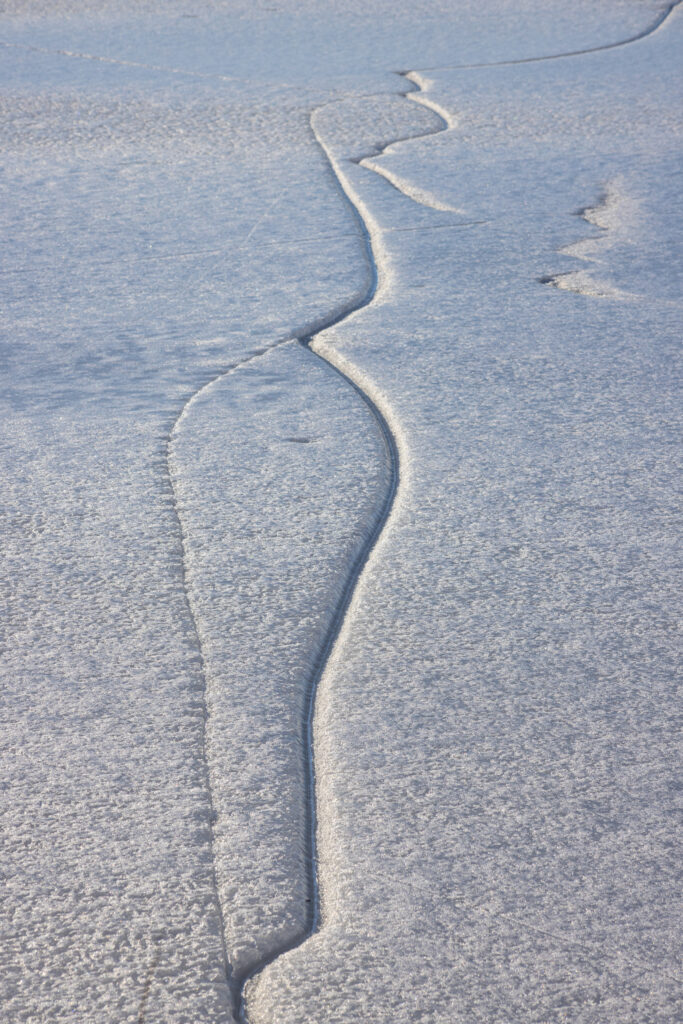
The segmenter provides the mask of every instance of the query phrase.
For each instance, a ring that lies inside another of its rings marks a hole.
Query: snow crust
[[[670,1022],[682,1015],[676,833],[680,723],[677,681],[677,456],[680,433],[680,13],[640,42],[579,56],[496,67],[457,68],[607,46],[643,33],[665,9],[659,2],[382,3],[169,3],[10,0],[2,6],[2,402],[3,898],[0,907],[0,999],[7,1022],[235,1022],[243,978],[246,1020],[257,1022],[445,1021]],[[366,393],[388,422],[401,455],[396,505],[357,585],[317,693],[313,751],[307,749],[304,706],[339,596],[382,505],[393,472],[376,416],[335,366]],[[316,865],[311,864],[309,783],[315,782]],[[315,935],[288,952],[309,930],[317,882],[321,900]]]
[[[364,578],[358,606],[320,694],[316,724],[324,927],[307,945],[276,960],[253,990],[255,1019],[474,1020],[670,1021],[680,1014],[680,922],[674,902],[680,739],[675,644],[679,579],[676,551],[680,293],[670,237],[680,216],[673,176],[672,100],[681,88],[675,68],[682,18],[638,48],[554,63],[446,74],[428,95],[460,115],[453,132],[392,148],[381,160],[453,202],[478,225],[434,217],[430,233],[422,209],[362,178],[353,164],[345,171],[372,211],[391,269],[390,295],[320,338],[383,388],[406,438],[411,476],[385,538],[381,557]],[[609,190],[601,275],[628,288],[633,302],[559,293],[538,283],[538,269],[561,259],[550,247],[575,231],[572,213],[618,175],[622,194],[639,196],[638,217]],[[326,123],[340,164],[356,101]],[[655,281],[633,254],[655,249],[666,278]],[[398,235],[417,215],[422,231]]]
[[[171,438],[171,461],[180,517],[186,536],[188,586],[206,660],[208,720],[207,747],[216,820],[214,846],[229,961],[238,976],[248,973],[277,946],[303,937],[312,909],[306,846],[308,758],[305,731],[309,685],[345,580],[345,574],[379,513],[389,484],[382,437],[369,410],[323,361],[296,342],[290,342],[220,378],[199,393],[186,408]]]

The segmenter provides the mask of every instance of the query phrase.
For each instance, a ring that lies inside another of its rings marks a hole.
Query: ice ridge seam
[[[248,1024],[244,987],[279,957],[302,945],[319,929],[321,916],[318,870],[316,785],[313,728],[317,690],[338,639],[358,583],[393,509],[400,478],[400,460],[397,440],[384,413],[359,381],[355,380],[329,357],[312,348],[316,337],[370,304],[377,293],[380,280],[371,234],[357,204],[345,186],[335,162],[315,128],[315,114],[330,103],[311,112],[311,130],[327,161],[341,191],[351,208],[364,244],[364,252],[369,278],[364,294],[357,300],[297,335],[296,340],[303,348],[325,364],[352,388],[369,409],[377,424],[384,442],[389,470],[387,491],[377,516],[351,566],[311,673],[305,700],[306,711],[302,729],[303,733],[307,858],[308,874],[307,883],[306,927],[302,934],[263,957],[240,980],[236,1018],[243,1024]]]
[[[313,346],[318,336],[372,303],[386,278],[382,273],[382,262],[375,253],[380,250],[380,229],[353,190],[338,161],[325,144],[315,125],[316,115],[322,110],[341,101],[334,101],[317,108],[311,113],[311,130],[326,159],[339,188],[350,207],[364,243],[364,253],[370,277],[365,294],[359,300],[338,313],[333,313],[314,330],[303,332],[296,339],[303,347],[324,362],[350,386],[367,406],[379,427],[385,446],[389,468],[389,480],[384,502],[349,572],[312,672],[306,696],[306,713],[304,727],[306,841],[308,867],[307,926],[303,934],[266,955],[242,978],[239,987],[237,1018],[242,1024],[248,1024],[245,991],[246,985],[279,957],[302,945],[318,930],[321,920],[320,892],[318,875],[317,812],[313,724],[317,691],[341,632],[357,585],[393,510],[401,479],[401,465],[398,438],[390,426],[391,412],[382,410],[382,398],[370,395],[370,385],[355,368],[329,350],[323,352]],[[422,95],[423,84],[417,72],[400,72],[411,87],[399,94],[410,98],[419,93],[421,103],[436,114],[441,124],[417,136],[399,137],[386,144],[381,152],[409,138],[425,137],[449,129],[452,123],[449,113]]]
[[[454,128],[454,120],[447,110],[427,97],[424,91],[427,85],[416,71],[395,72],[408,83],[408,87],[397,94],[401,97],[412,100],[429,110],[435,115],[440,123],[434,128],[428,129],[419,134],[398,137],[362,157],[352,161],[384,178],[392,188],[418,204],[443,212],[462,214],[462,210],[449,204],[442,202],[426,190],[403,181],[394,173],[378,165],[376,161],[394,147],[404,142],[420,139]]]
[[[173,447],[174,438],[191,406],[222,380],[274,350],[286,344],[298,343],[332,367],[329,362],[309,348],[309,342],[318,333],[336,324],[371,301],[377,286],[375,267],[370,265],[370,280],[360,299],[342,304],[325,317],[317,318],[308,325],[232,364],[205,383],[186,400],[175,419],[166,440],[167,471],[180,538],[182,585],[199,659],[202,684],[202,763],[209,808],[209,830],[212,867],[212,880],[220,926],[224,974],[236,1019],[243,1020],[243,988],[247,981],[284,952],[301,944],[316,929],[318,916],[317,873],[313,865],[309,866],[306,932],[289,946],[259,960],[248,972],[238,973],[233,970],[227,952],[225,919],[217,877],[215,857],[215,824],[217,819],[206,740],[207,736],[209,675],[203,649],[198,619],[193,606],[188,577],[188,544],[181,514],[177,471],[174,464]],[[304,775],[307,794],[313,791],[308,737],[311,733],[315,691],[354,589],[357,579],[389,513],[388,507],[384,519],[378,519],[355,561],[346,583],[323,647],[324,662],[318,654],[308,695],[308,709],[303,728],[306,763]],[[348,378],[349,383],[373,410],[385,440],[390,431],[371,399]],[[308,833],[314,836],[315,811],[307,798]],[[392,477],[391,503],[396,492],[397,472]],[[144,992],[140,1012],[144,1015],[149,992]],[[368,247],[369,241],[363,222],[359,219]],[[347,375],[333,367],[345,380]]]

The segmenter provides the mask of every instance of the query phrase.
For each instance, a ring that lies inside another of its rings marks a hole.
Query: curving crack
[[[439,127],[433,130],[430,134],[450,129],[455,127],[455,120],[452,114],[445,108],[429,97],[424,93],[432,82],[422,77],[422,73],[418,71],[397,72],[414,86],[414,90],[409,90],[403,93],[405,97],[425,107],[435,113],[442,123]]]
[[[436,117],[438,122],[436,126],[416,136],[401,137],[393,140],[381,148],[375,150],[363,157],[352,161],[383,177],[393,188],[413,201],[438,211],[465,214],[462,209],[442,201],[430,191],[421,186],[417,186],[384,167],[376,161],[384,155],[392,152],[396,146],[414,139],[420,139],[449,130],[455,126],[455,122],[451,114],[443,107],[424,94],[430,83],[421,77],[418,72],[395,72],[405,79],[409,87],[398,94],[403,97],[419,104],[432,112]]]
[[[206,746],[207,705],[206,700],[207,674],[198,624],[187,580],[187,544],[178,509],[173,460],[173,438],[189,407],[208,387],[274,348],[294,341],[326,364],[358,395],[373,415],[384,442],[389,470],[389,482],[382,506],[349,571],[307,686],[303,735],[308,885],[305,928],[294,940],[271,951],[241,975],[232,970],[226,951],[224,919],[213,860],[213,879],[219,913],[225,977],[232,996],[235,1019],[247,1024],[246,986],[279,957],[300,946],[319,930],[322,918],[318,871],[316,783],[313,726],[317,691],[346,620],[358,584],[374,552],[395,506],[401,478],[400,431],[382,394],[354,365],[346,361],[320,335],[377,300],[388,279],[388,265],[382,249],[382,232],[345,170],[316,129],[317,116],[329,103],[315,109],[310,118],[312,132],[356,221],[358,237],[362,239],[369,278],[365,292],[357,299],[224,370],[187,399],[177,418],[167,440],[168,470],[180,532],[183,560],[183,587],[196,638],[203,681],[203,712],[202,752],[210,813],[210,844],[213,853],[215,812]],[[644,39],[661,27],[682,0],[676,0],[645,30],[629,38],[605,45],[566,53],[485,64],[455,65],[397,72],[410,86],[401,95],[430,109],[439,119],[438,125],[415,137],[421,138],[451,129],[455,124],[450,114],[425,94],[431,83],[422,76],[425,71],[514,65],[565,58],[622,47]],[[393,187],[414,201],[441,211],[463,212],[442,202],[426,190],[414,186],[376,164],[376,159],[407,138],[398,138],[368,156],[347,163],[357,163],[381,175]],[[66,56],[137,66],[133,63],[58,50]],[[157,67],[153,70],[231,80],[226,76]],[[456,227],[487,222],[470,221],[434,227]],[[141,1011],[143,1015],[148,992],[146,986]],[[0,42],[3,46],[19,45]]]
[[[638,33],[626,38],[610,43],[592,47],[554,54],[510,60],[479,63],[435,66],[421,69],[423,71],[470,69],[511,66],[515,65],[542,62],[573,57],[620,48],[640,41],[652,35],[665,23],[672,13],[680,4],[682,0],[673,0],[650,25]]]
[[[306,692],[303,744],[305,763],[306,846],[308,871],[308,895],[306,899],[306,926],[304,931],[292,941],[261,958],[238,982],[236,994],[236,1017],[244,1024],[248,1021],[245,994],[245,986],[280,956],[300,946],[318,930],[321,918],[321,907],[318,881],[317,816],[313,724],[317,691],[339,636],[359,580],[390,517],[399,487],[400,473],[399,444],[390,424],[391,412],[382,409],[383,401],[368,382],[362,379],[354,368],[340,359],[338,355],[320,344],[318,336],[369,305],[376,296],[384,280],[380,274],[373,241],[373,222],[369,215],[363,216],[360,199],[354,195],[349,182],[315,127],[316,114],[324,107],[319,107],[311,115],[311,126],[315,139],[322,150],[341,190],[351,207],[364,247],[369,279],[365,292],[359,299],[295,336],[301,346],[332,369],[359,397],[367,406],[376,422],[384,442],[389,469],[387,492],[375,520],[351,566],[321,647],[316,658]]]
[[[202,720],[201,725],[201,761],[204,787],[208,806],[208,830],[211,855],[211,882],[215,897],[215,905],[220,928],[220,936],[223,972],[229,992],[234,996],[235,983],[227,952],[225,920],[217,879],[215,858],[213,854],[215,847],[215,826],[217,815],[213,794],[207,749],[207,735],[208,707],[207,703],[208,673],[196,614],[187,575],[188,553],[187,539],[179,509],[176,481],[177,475],[174,465],[173,446],[175,435],[188,410],[203,392],[220,380],[262,356],[267,352],[291,340],[287,338],[279,340],[272,345],[262,349],[239,361],[232,364],[191,395],[184,404],[176,418],[166,440],[166,454],[167,472],[178,529],[181,552],[181,570],[183,594],[193,634],[194,645],[198,654],[201,685]],[[144,989],[140,1010],[139,1024],[144,1018],[151,980],[151,971]]]
[[[370,395],[372,387],[358,378],[353,369],[343,365],[334,354],[320,352],[316,347],[319,334],[341,322],[370,303],[377,293],[380,282],[371,236],[365,221],[335,168],[335,162],[314,128],[315,110],[310,118],[314,135],[321,147],[345,196],[349,200],[357,222],[356,237],[361,237],[365,250],[369,281],[359,297],[338,307],[324,317],[318,318],[301,330],[288,335],[227,367],[190,396],[177,415],[167,439],[167,465],[181,541],[183,588],[201,664],[203,714],[202,753],[209,807],[209,830],[211,851],[215,850],[215,830],[216,814],[206,742],[208,714],[207,698],[208,676],[198,619],[187,576],[188,544],[179,509],[177,481],[178,477],[174,460],[174,441],[182,422],[195,402],[222,380],[276,348],[295,341],[330,368],[355,391],[371,412],[383,438],[389,470],[387,491],[378,513],[350,568],[323,642],[314,663],[304,700],[306,710],[302,730],[306,818],[304,843],[307,853],[307,887],[305,929],[289,943],[260,958],[248,971],[234,971],[227,954],[225,920],[216,873],[215,859],[212,858],[213,887],[216,895],[221,931],[224,975],[232,998],[234,1017],[240,1021],[247,1021],[244,994],[246,984],[276,958],[301,944],[317,930],[320,919],[320,903],[317,876],[315,773],[313,750],[313,722],[317,689],[338,637],[358,582],[392,510],[399,484],[399,453],[397,440],[389,425],[390,413],[384,413],[380,407],[382,399]]]

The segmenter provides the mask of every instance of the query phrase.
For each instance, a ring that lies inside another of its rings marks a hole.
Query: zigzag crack
[[[598,230],[599,234],[592,235],[563,247],[560,252],[564,255],[580,261],[585,265],[582,269],[543,275],[537,279],[540,283],[552,286],[562,290],[591,297],[626,300],[635,297],[605,281],[600,281],[591,273],[592,267],[602,263],[599,254],[607,242],[610,230],[618,229],[618,215],[621,210],[632,211],[636,204],[621,192],[615,181],[608,181],[605,186],[597,202],[576,212],[586,223]]]
[[[455,124],[449,112],[423,94],[429,84],[416,72],[395,72],[409,83],[409,87],[398,94],[403,97],[419,104],[434,113],[440,122],[436,127],[425,130],[421,135],[398,137],[381,148],[353,161],[381,176],[396,190],[418,204],[443,212],[463,214],[461,209],[440,200],[428,190],[414,185],[393,172],[381,166],[377,161],[399,144],[415,139],[419,139],[451,129]]]

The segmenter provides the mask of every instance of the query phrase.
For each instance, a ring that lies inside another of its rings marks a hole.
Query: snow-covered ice
[[[655,0],[388,3],[209,0],[198,5],[8,0],[0,14],[2,142],[2,471],[3,768],[0,999],[8,1022],[269,1022],[662,1022],[682,1017],[677,826],[680,756],[677,535],[680,428],[680,54],[683,14]]]
[[[371,413],[350,387],[340,387],[337,375],[311,352],[293,340],[235,369],[208,386],[187,406],[172,435],[171,459],[181,521],[185,527],[188,588],[200,631],[208,681],[208,746],[213,802],[217,817],[214,838],[216,867],[225,920],[228,958],[239,976],[256,967],[277,945],[291,943],[305,931],[314,899],[307,856],[307,758],[303,756],[309,685],[344,587],[345,571],[362,551],[364,539],[381,513],[390,483],[382,436]],[[333,504],[327,499],[331,488],[338,497]]]

